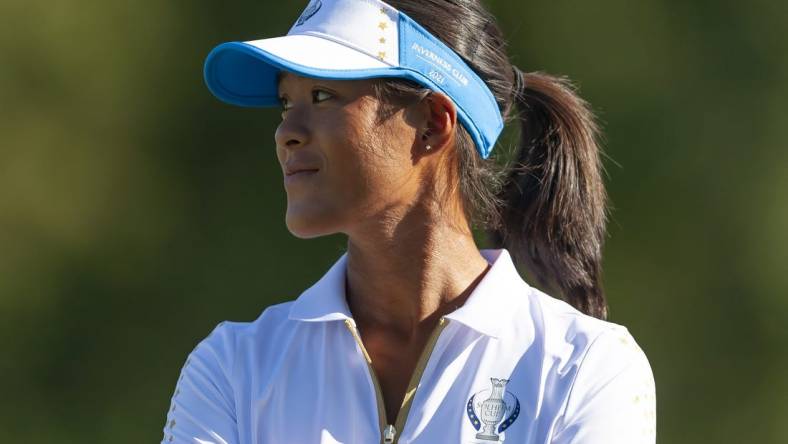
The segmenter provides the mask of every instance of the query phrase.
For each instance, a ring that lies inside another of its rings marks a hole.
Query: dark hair
[[[385,0],[392,6],[408,15],[455,51],[487,84],[497,101],[505,121],[519,120],[520,124],[520,141],[508,164],[497,161],[501,150],[500,145],[488,159],[481,159],[466,129],[458,124],[455,149],[449,156],[448,171],[457,178],[449,192],[459,191],[462,208],[470,224],[485,231],[495,246],[508,248],[517,264],[522,264],[540,285],[559,293],[562,298],[582,312],[601,319],[607,319],[607,305],[601,283],[601,263],[607,213],[607,195],[601,175],[599,129],[594,115],[586,102],[575,93],[576,87],[565,77],[558,77],[540,72],[523,72],[510,62],[502,33],[494,17],[479,0]],[[399,79],[383,79],[376,84],[376,93],[383,102],[397,104],[426,97],[430,91],[413,82]]]

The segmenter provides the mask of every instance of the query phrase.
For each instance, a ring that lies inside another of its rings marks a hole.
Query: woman
[[[524,73],[509,63],[501,31],[478,0],[312,0],[285,37],[221,44],[206,59],[205,77],[210,90],[223,101],[244,106],[282,106],[282,120],[274,137],[287,195],[286,225],[293,234],[304,239],[340,232],[348,235],[348,248],[319,281],[293,301],[267,307],[254,322],[223,322],[193,350],[180,373],[165,427],[163,442],[196,443],[497,443],[655,443],[655,385],[647,358],[625,327],[606,321],[606,304],[600,282],[601,249],[605,230],[605,200],[594,117],[566,80],[539,73]],[[523,133],[511,168],[489,156],[505,123],[516,117]],[[555,298],[525,283],[512,262],[520,262],[544,288],[555,288]],[[499,248],[478,250],[470,227],[485,229]]]

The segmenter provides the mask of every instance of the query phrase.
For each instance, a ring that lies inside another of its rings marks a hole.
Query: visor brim
[[[391,74],[396,68],[381,60],[349,46],[329,39],[311,35],[288,35],[279,37],[243,42],[230,42],[219,45],[213,49],[207,57],[204,67],[204,79],[209,90],[219,99],[230,104],[249,107],[267,107],[279,105],[277,78],[278,73],[283,70],[309,77],[341,80],[380,77]]]

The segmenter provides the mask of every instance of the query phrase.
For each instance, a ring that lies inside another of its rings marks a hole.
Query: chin
[[[303,239],[309,239],[333,234],[338,231],[330,228],[330,224],[317,215],[298,214],[294,214],[289,210],[286,216],[286,225],[288,229],[295,237]]]

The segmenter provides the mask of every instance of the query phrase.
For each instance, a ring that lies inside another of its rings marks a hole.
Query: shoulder
[[[639,399],[653,397],[654,389],[654,378],[649,359],[643,349],[628,328],[624,325],[592,317],[581,312],[564,301],[552,297],[532,287],[530,304],[536,333],[536,339],[543,347],[545,359],[555,363],[555,370],[564,376],[561,383],[566,384],[569,391],[568,408],[572,408],[573,403],[581,402],[584,397],[591,396],[597,390],[615,380],[623,381],[627,379],[628,389]]]
[[[259,348],[262,342],[278,342],[282,336],[291,331],[296,321],[289,319],[290,308],[294,301],[289,301],[271,305],[265,308],[254,321],[232,321],[226,320],[219,323],[206,338],[202,340],[199,346],[211,347],[230,361],[234,361],[236,356],[251,348]]]
[[[272,305],[264,309],[257,319],[250,322],[220,321],[193,349],[188,355],[183,365],[178,383],[179,387],[184,380],[198,381],[190,384],[194,388],[204,383],[208,385],[200,389],[216,391],[216,396],[229,404],[237,387],[243,386],[249,373],[250,364],[260,365],[265,362],[269,362],[273,354],[278,353],[279,348],[273,345],[281,342],[282,336],[292,330],[287,324],[295,321],[289,320],[289,308],[292,301]]]
[[[254,321],[235,321],[225,320],[220,322],[213,327],[209,334],[202,338],[188,355],[182,369],[188,368],[195,360],[206,368],[212,369],[213,373],[232,380],[236,372],[239,361],[245,359],[246,354],[251,350],[256,350],[266,349],[265,343],[278,341],[282,334],[290,330],[288,324],[294,322],[288,318],[289,308],[293,301],[288,301],[266,307]]]
[[[208,335],[201,340],[189,354],[183,366],[173,394],[165,425],[163,442],[213,442],[217,439],[230,444],[239,442],[237,423],[238,419],[237,400],[248,393],[249,385],[247,355],[258,345],[263,333],[281,331],[285,329],[289,311],[289,302],[270,306],[253,322],[222,321],[217,324]]]
[[[624,325],[586,315],[564,301],[550,296],[535,288],[531,288],[530,301],[531,314],[538,335],[544,343],[546,352],[562,355],[570,351],[576,364],[586,361],[592,351],[591,359],[598,355],[603,355],[610,360],[608,364],[613,365],[620,360],[628,362],[634,360],[645,359],[645,354],[627,327]]]
[[[534,288],[531,301],[536,328],[544,345],[545,357],[548,361],[556,363],[556,371],[564,377],[558,378],[565,394],[558,417],[555,442],[626,442],[630,443],[653,442],[656,406],[655,383],[650,363],[644,351],[626,326],[586,315],[565,302],[551,297]],[[616,440],[606,434],[617,432],[624,441]]]
[[[290,309],[294,301],[293,300],[274,304],[268,306],[259,314],[257,318],[251,321],[244,322],[225,321],[219,325],[225,325],[235,336],[241,340],[258,335],[262,332],[269,334],[285,327],[289,324],[295,322],[289,319]]]

